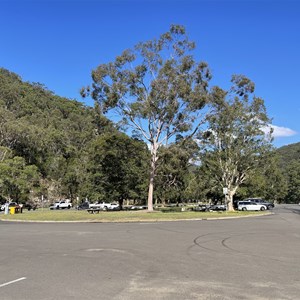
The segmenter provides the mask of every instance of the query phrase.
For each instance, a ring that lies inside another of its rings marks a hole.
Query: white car
[[[250,201],[239,201],[238,204],[238,210],[247,211],[263,211],[267,209],[267,206],[265,205]]]
[[[94,203],[91,203],[89,206],[89,208],[104,210],[117,210],[119,208],[119,204],[115,203],[98,202]]]
[[[64,208],[70,209],[72,207],[72,203],[68,200],[60,200],[62,201],[57,201],[52,205],[48,208],[50,208],[50,210],[57,209],[66,209]]]
[[[110,203],[110,206],[108,206],[108,210],[119,210],[120,208],[118,203]]]

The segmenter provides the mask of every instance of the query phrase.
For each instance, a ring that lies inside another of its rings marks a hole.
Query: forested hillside
[[[293,161],[300,161],[300,142],[298,143],[292,144],[281,147],[277,149],[277,152],[280,158],[280,162],[283,167],[287,166],[287,165]]]
[[[300,143],[294,143],[296,144],[291,144],[277,149],[277,154],[279,158],[279,165],[280,169],[284,175],[287,183],[287,189],[285,197],[285,202],[296,203],[300,203]]]
[[[79,102],[55,95],[40,83],[33,83],[23,82],[19,76],[5,69],[0,69],[0,190],[2,201],[9,200],[24,201],[43,198],[51,201],[64,197],[73,199],[79,197],[88,197],[95,191],[95,175],[92,171],[94,153],[90,151],[92,146],[107,132],[123,139],[128,139],[130,144],[133,141],[119,132],[110,121],[98,113],[94,108],[88,107]]]

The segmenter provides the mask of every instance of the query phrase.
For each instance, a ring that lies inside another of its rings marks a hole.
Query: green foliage
[[[278,158],[274,155],[266,158],[263,163],[263,167],[256,172],[252,172],[248,179],[242,184],[240,188],[237,192],[237,198],[241,199],[255,197],[261,197],[273,202],[278,203],[285,202],[287,193],[288,183],[281,168],[279,168],[278,163]]]
[[[1,162],[9,158],[12,158],[13,157],[13,153],[12,153],[11,149],[10,149],[6,147],[0,146],[0,162]]]
[[[299,161],[300,159],[300,143],[297,143],[293,144],[281,147],[276,150],[277,154],[279,155],[280,161],[280,165],[284,170],[286,166],[287,166],[293,161]]]
[[[148,175],[147,163],[149,154],[147,147],[143,142],[136,140],[130,138],[124,134],[116,132],[114,133],[107,133],[102,135],[93,142],[90,147],[89,152],[90,157],[89,164],[91,192],[88,196],[93,200],[117,201],[121,202],[126,199],[145,199],[146,184]]]
[[[208,117],[208,130],[200,136],[203,143],[202,161],[204,166],[210,171],[216,182],[220,183],[220,190],[223,188],[228,188],[228,200],[231,210],[233,197],[239,187],[253,174],[261,171],[265,157],[270,154],[271,146],[271,132],[267,135],[262,128],[267,128],[270,121],[267,116],[263,100],[252,95],[254,88],[254,84],[248,79],[242,75],[236,76],[232,78],[233,87],[227,92],[218,87],[214,87],[211,94],[212,104],[212,112]]]
[[[16,157],[5,159],[0,162],[0,189],[4,198],[8,201],[26,202],[24,201],[28,198],[30,193],[33,193],[39,186],[39,174],[36,166],[30,165],[26,165],[25,161],[23,158],[15,156]]]
[[[286,192],[286,196],[283,200],[288,203],[298,203],[299,201],[299,170],[298,170],[300,158],[300,143],[297,143],[285,146],[284,146],[276,150],[276,152],[279,158],[279,167],[286,183],[285,188]]]
[[[0,163],[8,153],[5,149],[9,149],[9,158],[17,156],[23,158],[26,165],[35,165],[41,174],[40,179],[43,183],[44,193],[48,188],[48,194],[44,196],[53,201],[57,197],[67,197],[72,199],[81,192],[83,181],[87,176],[85,156],[87,145],[98,136],[108,130],[114,130],[112,123],[98,113],[96,108],[87,107],[79,102],[56,96],[39,83],[31,83],[23,82],[19,76],[4,69],[0,69],[0,146],[5,148],[0,149]]]
[[[212,185],[206,184],[209,182],[209,178],[211,178],[211,176],[206,176],[205,172],[199,167],[195,166],[191,166],[193,167],[189,167],[189,172],[185,178],[185,189],[183,192],[183,199],[188,200],[198,201],[202,201],[208,198],[209,198],[208,192],[212,191],[213,188]]]
[[[164,204],[171,202],[181,202],[184,197],[185,197],[184,192],[188,184],[189,168],[192,162],[192,158],[197,154],[198,148],[197,144],[191,140],[186,140],[182,141],[180,140],[176,143],[174,143],[166,147],[161,146],[159,150],[160,161],[157,167],[157,173],[155,179],[155,184],[157,187],[155,197],[159,199]]]
[[[288,189],[286,198],[286,202],[289,203],[299,203],[300,195],[300,161],[292,161],[286,170],[286,175],[288,179]]]

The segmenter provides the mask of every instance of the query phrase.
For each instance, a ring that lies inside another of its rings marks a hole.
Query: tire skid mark
[[[228,240],[229,240],[233,237],[228,237],[226,238],[224,238],[221,242],[222,246],[230,250],[236,254],[244,256],[252,257],[257,258],[266,259],[277,262],[286,262],[286,261],[278,259],[279,258],[270,257],[272,256],[260,255],[251,253],[240,251],[230,247],[226,244]],[[234,237],[241,236],[243,235],[240,235],[242,234],[234,236]],[[251,233],[251,235],[255,234],[256,233]]]
[[[285,261],[280,259],[265,255],[260,255],[238,250],[233,248],[228,245],[228,241],[232,239],[233,238],[241,236],[247,236],[256,234],[256,232],[242,233],[238,234],[234,234],[234,232],[220,232],[218,233],[210,233],[198,236],[193,240],[193,245],[189,246],[187,250],[187,254],[191,257],[193,256],[193,252],[192,254],[191,251],[194,247],[197,247],[205,250],[210,252],[211,253],[221,253],[221,252],[228,255],[239,255],[243,256],[259,258],[263,259],[267,259],[271,261],[280,262],[287,262]],[[219,241],[220,248],[214,248],[203,245],[203,244],[208,243],[214,241]],[[219,235],[223,234],[225,233],[228,235],[224,238],[219,238],[217,237],[207,240],[202,241],[200,240],[206,237]],[[224,252],[224,248],[228,250],[230,251],[228,252]]]

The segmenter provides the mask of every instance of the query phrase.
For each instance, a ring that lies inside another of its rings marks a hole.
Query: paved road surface
[[[300,206],[287,205],[276,208],[271,216],[237,219],[209,221],[191,221],[148,223],[105,224],[97,223],[53,224],[0,222],[0,300],[97,299],[129,300],[142,299],[208,299],[212,300],[219,299],[273,299],[300,299]]]

